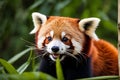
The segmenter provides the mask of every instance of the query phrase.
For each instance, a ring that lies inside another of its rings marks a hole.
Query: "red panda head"
[[[87,18],[79,20],[80,19],[74,18],[62,17],[56,16],[52,16],[48,17],[42,14],[35,12],[31,14],[33,15],[32,16],[34,25],[34,29],[29,33],[31,34],[36,33],[36,43],[38,50],[42,50],[44,54],[48,54],[50,58],[54,61],[55,61],[57,57],[60,57],[61,61],[62,60],[67,56],[75,57],[75,55],[80,54],[85,47],[90,45],[86,45],[86,40],[88,41],[86,37],[87,36],[91,39],[99,40],[96,34],[95,35],[95,31],[98,25],[100,20],[97,18]]]

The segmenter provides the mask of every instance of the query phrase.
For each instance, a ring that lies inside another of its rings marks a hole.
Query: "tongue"
[[[53,54],[52,56],[56,59],[57,58],[61,55],[57,54]]]

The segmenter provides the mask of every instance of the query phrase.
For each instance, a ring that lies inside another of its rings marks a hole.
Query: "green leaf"
[[[9,60],[7,61],[12,64],[13,63],[26,54],[28,51],[33,50],[34,50],[34,47],[31,47],[19,53],[13,57]]]
[[[17,70],[20,74],[24,72],[26,70],[30,63],[32,58],[32,51],[31,49],[30,55],[27,61],[28,62],[26,62],[21,66],[20,66]]]
[[[20,75],[21,74],[7,74],[5,75],[1,74],[0,76],[0,80],[57,80],[57,79],[47,74],[40,72],[24,72],[24,73]]]
[[[0,62],[5,69],[11,74],[18,74],[18,73],[14,67],[9,63],[5,60],[0,58]]]
[[[42,72],[41,71],[39,75],[40,79],[45,80],[59,80],[55,78],[48,74]]]
[[[59,58],[57,58],[56,63],[56,69],[57,79],[60,80],[64,80],[64,78],[61,66]]]
[[[33,10],[34,9],[42,4],[44,0],[39,0],[37,1],[30,6],[29,9],[29,10]]]
[[[32,62],[31,60],[32,67],[32,71],[36,71],[35,64],[35,54],[33,54],[32,57]]]
[[[119,80],[120,77],[118,76],[98,76],[98,77],[86,78],[80,79],[76,79],[79,80]]]
[[[0,75],[0,80],[8,80],[8,77],[4,74],[5,75],[1,74]]]
[[[26,72],[21,75],[27,78],[25,79],[27,80],[57,80],[57,79],[47,74],[40,72]]]

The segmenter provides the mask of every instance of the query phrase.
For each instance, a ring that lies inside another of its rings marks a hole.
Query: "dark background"
[[[117,48],[117,4],[118,6],[117,0],[0,0],[0,57],[5,59],[7,60],[9,59],[16,54],[26,49],[28,45],[29,46],[32,44],[25,42],[28,41],[34,43],[34,35],[29,35],[29,32],[34,28],[31,16],[32,12],[39,12],[41,13],[50,16],[48,15],[66,16],[76,18],[81,18],[79,19],[90,17],[97,17],[101,19],[101,21],[99,27],[98,27],[96,32],[99,37],[108,41],[115,45]],[[21,61],[17,62],[20,63],[20,62]]]

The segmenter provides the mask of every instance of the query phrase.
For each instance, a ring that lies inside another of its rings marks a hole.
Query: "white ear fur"
[[[98,18],[84,18],[86,19],[82,19],[79,23],[79,28],[80,30],[85,32],[87,35],[96,40],[99,40],[96,34],[95,35],[95,31],[100,21],[100,19]]]
[[[34,25],[34,29],[29,33],[32,34],[33,34],[37,32],[41,26],[41,25],[45,24],[46,20],[47,22],[47,17],[44,15],[37,12],[33,12],[35,13],[32,13],[32,17]]]

